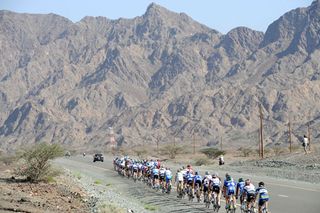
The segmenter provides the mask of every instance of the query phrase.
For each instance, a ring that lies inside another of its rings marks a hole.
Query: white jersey
[[[183,181],[183,173],[182,172],[178,172],[177,175],[177,181]]]
[[[244,186],[244,192],[249,193],[255,193],[255,187],[252,183],[248,184],[250,185]]]
[[[216,177],[212,179],[212,185],[215,186],[220,186],[221,184],[221,182],[219,178],[217,177]]]
[[[205,186],[209,186],[210,181],[212,180],[212,176],[210,175],[205,175],[204,180],[203,178],[203,182]]]
[[[164,169],[160,169],[160,170],[159,173],[160,171],[160,176],[165,176],[166,170],[167,169],[162,168]]]

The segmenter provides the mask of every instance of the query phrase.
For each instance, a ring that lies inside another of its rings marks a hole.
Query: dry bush
[[[210,160],[206,157],[200,157],[195,160],[195,164],[196,166],[209,165],[210,164]]]
[[[254,153],[254,150],[250,149],[252,148],[244,147],[240,147],[239,150],[241,152],[241,156],[244,157],[249,157],[249,155]]]
[[[142,149],[135,149],[134,152],[138,157],[139,159],[140,157],[140,159],[145,157],[148,153],[149,152],[145,149],[141,148]]]
[[[42,143],[35,145],[29,149],[23,151],[18,157],[22,159],[22,163],[16,168],[15,173],[17,175],[26,177],[28,181],[32,182],[36,182],[40,180],[44,180],[48,178],[47,177],[56,175],[56,171],[52,169],[49,160],[53,159],[57,157],[63,156],[64,152],[61,146],[54,144]]]
[[[174,159],[176,156],[177,155],[182,153],[184,149],[180,146],[176,146],[169,144],[171,145],[167,145],[160,149],[162,155],[163,154],[168,155],[170,159]]]
[[[206,148],[199,151],[204,154],[208,157],[208,158],[213,159],[217,158],[218,156],[226,154],[225,153],[225,151],[217,149],[218,148],[208,147],[210,148]]]
[[[276,157],[277,156],[278,156],[285,153],[287,150],[288,149],[283,147],[276,145],[272,147],[273,151]]]
[[[7,166],[11,165],[12,163],[16,162],[17,158],[15,155],[3,154],[1,155],[0,156],[0,162],[1,162]]]

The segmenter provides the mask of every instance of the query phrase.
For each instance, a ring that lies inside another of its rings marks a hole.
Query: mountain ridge
[[[286,144],[287,121],[293,121],[294,140],[299,140],[306,130],[306,124],[311,122],[315,130],[319,123],[318,103],[320,98],[318,82],[320,65],[317,59],[320,55],[319,40],[320,25],[317,21],[320,17],[319,9],[320,1],[315,1],[307,8],[299,8],[288,12],[272,23],[265,33],[242,27],[237,27],[224,34],[199,23],[183,13],[174,13],[157,4],[150,4],[144,15],[129,19],[110,20],[104,17],[85,17],[76,23],[57,15],[34,15],[0,11],[0,42],[2,51],[0,62],[0,135],[1,141],[0,148],[9,150],[24,144],[46,141],[79,147],[89,147],[95,149],[109,144],[109,126],[114,128],[118,145],[132,146],[147,143],[153,144],[160,138],[163,143],[172,142],[173,138],[185,144],[190,144],[192,135],[196,134],[202,144],[216,145],[222,135],[228,146],[246,146],[257,141],[258,105],[262,105],[265,122],[265,130],[267,145]],[[319,137],[318,132],[312,131],[313,137]],[[313,107],[305,106],[305,101]]]

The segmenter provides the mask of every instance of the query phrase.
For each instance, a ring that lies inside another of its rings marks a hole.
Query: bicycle
[[[172,188],[172,184],[170,179],[168,183],[166,183],[166,188],[165,186],[166,190],[166,193],[170,194]]]
[[[187,192],[189,200],[190,201],[192,202],[194,197],[193,195],[192,188],[189,184],[187,187]]]
[[[254,205],[254,202],[250,202],[249,206],[250,206],[248,210],[247,206],[247,202],[245,199],[243,203],[244,207],[242,209],[241,207],[241,212],[246,213],[255,213],[257,212]]]
[[[266,203],[264,203],[262,207],[262,213],[268,213],[269,212],[266,206]]]
[[[201,193],[200,188],[198,183],[197,183],[195,188],[195,192],[198,204],[201,200],[200,197],[201,197]]]
[[[216,192],[212,192],[213,196],[212,205],[213,203],[213,208],[214,212],[218,212],[220,208],[220,206],[218,200],[218,194]]]
[[[236,205],[235,207],[236,204],[234,202],[233,196],[234,195],[230,196],[228,203],[226,203],[226,212],[229,213],[235,213],[236,209]]]
[[[205,207],[208,208],[210,207],[210,204],[212,200],[212,196],[210,192],[208,191],[207,190],[204,194],[204,199]]]

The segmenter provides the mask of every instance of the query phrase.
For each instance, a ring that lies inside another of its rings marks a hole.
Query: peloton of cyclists
[[[269,199],[269,195],[264,183],[260,182],[256,190],[250,179],[244,180],[240,177],[237,184],[228,172],[222,185],[221,180],[215,172],[211,176],[207,170],[203,178],[198,170],[195,174],[191,165],[188,165],[177,170],[175,181],[177,184],[178,197],[182,198],[180,192],[185,189],[189,189],[190,196],[194,197],[196,193],[195,188],[199,190],[202,197],[202,191],[204,196],[208,196],[211,192],[216,194],[218,206],[221,207],[221,193],[226,197],[226,203],[229,204],[232,198],[235,208],[236,200],[240,197],[241,208],[244,209],[244,200],[246,200],[246,209],[250,209],[255,203],[257,201],[259,209],[259,213],[268,208]],[[167,193],[171,191],[172,177],[172,173],[169,167],[165,168],[164,165],[160,165],[160,160],[138,160],[132,159],[127,156],[122,157],[118,157],[113,160],[115,170],[121,175],[135,179],[135,176],[139,180],[144,181],[154,188],[160,187],[159,182],[165,188]],[[226,208],[230,207],[226,204]]]

